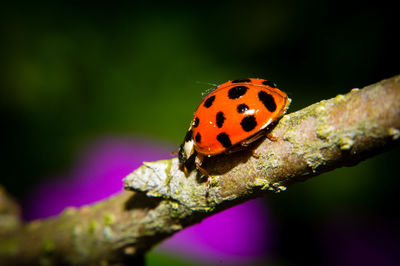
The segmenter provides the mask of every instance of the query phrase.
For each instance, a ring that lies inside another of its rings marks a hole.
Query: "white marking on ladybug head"
[[[194,152],[194,141],[192,140],[188,141],[186,141],[183,146],[183,150],[186,156],[186,158],[189,158]]]

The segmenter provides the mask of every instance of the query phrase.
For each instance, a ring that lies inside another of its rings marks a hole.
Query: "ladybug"
[[[182,169],[187,177],[189,173],[188,169],[190,162],[193,163],[193,157],[196,168],[203,174],[208,177],[207,171],[201,167],[204,158],[209,157],[223,153],[228,153],[244,149],[252,142],[268,134],[268,126],[279,119],[286,112],[291,101],[284,92],[278,89],[276,83],[263,79],[249,78],[247,79],[239,79],[226,82],[218,86],[205,97],[196,110],[192,121],[179,150],[178,154],[180,169]]]

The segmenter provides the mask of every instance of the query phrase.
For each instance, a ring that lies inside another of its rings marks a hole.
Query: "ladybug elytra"
[[[201,171],[204,175],[208,176],[207,172],[201,167],[202,161],[205,156],[210,157],[218,154],[231,152],[245,148],[252,142],[267,134],[269,125],[280,118],[286,111],[291,101],[284,92],[278,89],[275,83],[264,79],[249,78],[245,79],[232,80],[222,84],[208,94],[202,101],[196,111],[187,133],[178,153],[179,157],[180,168],[188,175],[188,163],[189,159],[195,156],[195,164],[197,169]]]

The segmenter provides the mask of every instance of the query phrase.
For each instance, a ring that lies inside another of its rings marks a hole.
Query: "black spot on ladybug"
[[[192,136],[193,132],[194,131],[190,130],[186,133],[185,137],[184,142],[188,142],[192,140]]]
[[[265,80],[261,83],[264,85],[268,86],[272,88],[276,88],[277,86],[278,85],[274,82],[266,80]]]
[[[195,137],[195,139],[197,143],[201,143],[201,137],[200,133],[197,133]]]
[[[251,80],[249,79],[235,79],[237,80],[232,80],[232,83],[242,83],[251,82]]]
[[[275,111],[277,106],[276,105],[274,98],[269,94],[264,91],[260,91],[258,94],[258,96],[260,100],[268,110],[268,111],[273,112]]]
[[[225,120],[225,118],[223,112],[218,112],[216,116],[216,123],[219,128],[221,128],[222,127]]]
[[[224,148],[228,148],[233,145],[232,144],[231,141],[229,137],[226,133],[221,133],[217,135],[217,140],[221,143]]]
[[[243,86],[236,86],[232,88],[228,91],[228,97],[231,99],[237,99],[244,95],[247,92],[248,88],[249,87]]]
[[[199,124],[199,119],[197,116],[194,121],[193,126],[195,128],[197,128]]]
[[[248,109],[249,111],[249,107],[245,104],[241,104],[237,106],[237,112],[239,113],[243,113],[247,111]]]
[[[203,105],[205,105],[203,106],[207,108],[211,107],[215,99],[215,96],[212,96],[210,97],[205,101]]]
[[[240,123],[244,131],[248,132],[254,129],[257,125],[257,124],[256,120],[254,116],[246,116],[246,117],[242,119],[241,123]]]

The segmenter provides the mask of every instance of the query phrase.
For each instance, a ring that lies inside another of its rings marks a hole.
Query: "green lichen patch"
[[[322,154],[317,151],[319,150],[313,151],[309,150],[311,151],[308,154],[307,151],[304,155],[304,158],[306,163],[311,169],[313,173],[315,173],[318,167],[319,167],[326,164],[326,163]]]
[[[174,210],[178,210],[180,206],[177,202],[173,201],[169,201],[170,207]]]
[[[97,229],[99,228],[99,225],[97,221],[95,220],[91,220],[89,223],[89,233],[92,234],[96,233]]]
[[[333,136],[335,132],[335,128],[333,126],[327,125],[324,123],[322,124],[320,124],[316,131],[317,137],[323,140],[330,140],[331,136]]]
[[[354,144],[355,142],[353,138],[346,136],[342,136],[338,138],[338,143],[341,150],[350,150]]]
[[[105,213],[103,216],[103,221],[104,225],[108,225],[107,226],[114,224],[116,220],[115,215],[111,213]]]
[[[340,104],[344,102],[348,99],[350,95],[348,94],[345,95],[339,94],[334,98],[333,97],[333,102],[336,104]]]
[[[262,190],[268,190],[271,185],[271,184],[268,180],[260,178],[256,178],[253,183],[249,184],[248,187],[250,188],[254,188],[258,187],[259,188]]]
[[[258,188],[263,191],[269,191],[277,193],[279,193],[286,190],[286,186],[282,185],[280,182],[276,182],[272,183],[265,179],[257,178],[256,178],[253,183],[249,184],[248,188]]]
[[[281,185],[281,183],[278,182],[274,183],[273,183],[271,188],[275,189],[273,190],[275,193],[279,193],[286,190],[288,188],[285,186]]]
[[[210,176],[208,177],[209,179],[210,184],[208,185],[211,187],[217,187],[219,185],[220,181],[220,176],[214,175],[216,176]]]

